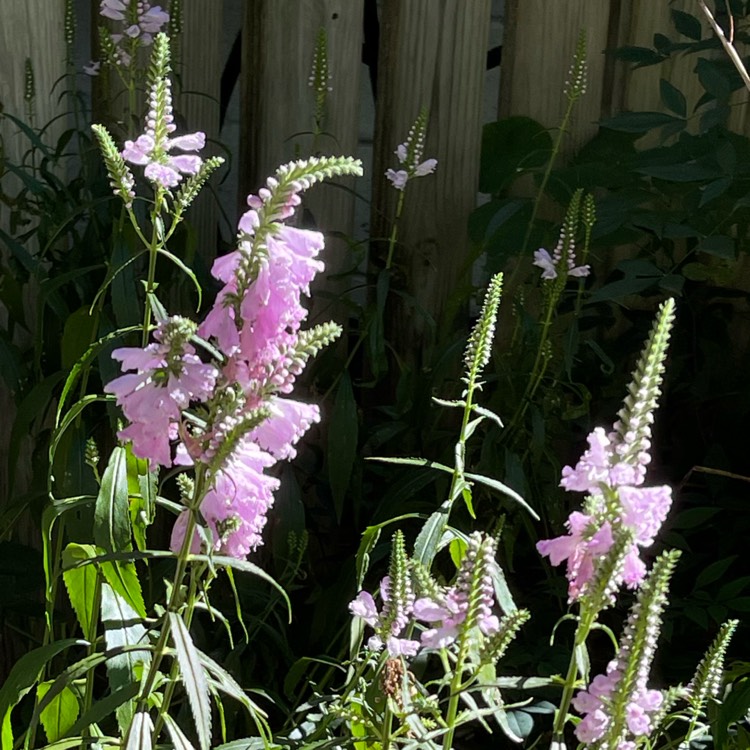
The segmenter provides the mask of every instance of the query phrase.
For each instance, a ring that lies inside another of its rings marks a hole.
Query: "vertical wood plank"
[[[25,60],[30,58],[35,79],[34,117],[33,124],[38,129],[50,123],[42,138],[51,147],[55,147],[60,134],[68,127],[66,116],[61,116],[66,110],[67,102],[59,97],[63,89],[55,84],[65,72],[64,3],[47,0],[28,0],[22,3],[15,0],[0,0],[0,98],[4,111],[26,121],[25,82]],[[10,393],[4,382],[0,380],[0,410],[4,417],[0,430],[0,506],[9,500],[6,471],[10,434],[16,411],[15,395]],[[30,144],[26,136],[19,132],[15,125],[0,115],[0,133],[6,158],[12,163],[20,165]],[[21,452],[17,474],[16,488],[23,490],[31,471],[30,449],[27,445]],[[12,194],[21,186],[6,173],[3,177],[3,189]],[[0,204],[0,225],[9,232],[7,210]],[[0,303],[0,325],[5,327],[7,319],[7,312]],[[32,301],[35,290],[29,286],[25,291]],[[32,242],[26,247],[31,253],[36,249]],[[5,253],[4,245],[0,241],[0,252]],[[33,309],[33,303],[29,301],[29,310]]]
[[[532,117],[547,127],[556,127],[560,122],[567,103],[563,91],[580,32],[586,31],[588,72],[587,92],[576,105],[567,138],[563,146],[566,153],[575,152],[596,133],[603,98],[606,61],[603,52],[607,46],[612,0],[561,0],[551,3],[546,0],[511,0],[507,6],[508,23],[504,45],[503,71],[501,81],[500,116],[519,115]]]
[[[416,310],[423,309],[439,326],[449,299],[467,273],[468,248],[467,219],[475,205],[478,182],[485,64],[491,12],[491,0],[479,0],[469,3],[458,0],[385,0],[382,7],[381,42],[374,151],[372,237],[388,237],[398,193],[383,176],[386,168],[398,166],[393,151],[406,137],[422,106],[428,107],[430,114],[424,157],[438,159],[437,172],[408,183],[396,252],[396,266],[404,271],[406,292],[416,299],[416,306],[391,297],[391,336],[399,353],[416,365],[420,364],[412,356],[422,348],[428,333],[425,317]]]
[[[223,17],[222,1],[209,4],[202,0],[183,0],[183,30],[179,45],[181,59],[175,60],[175,69],[180,78],[180,94],[177,100],[177,114],[185,121],[180,123],[180,132],[204,131],[207,137],[206,147],[202,153],[203,157],[224,154],[216,143],[220,125],[221,37]],[[219,210],[215,197],[205,187],[189,211],[188,218],[196,233],[196,253],[199,259],[209,267],[216,254]],[[195,54],[193,50],[200,50],[200,54]]]
[[[357,150],[361,57],[363,0],[248,0],[243,33],[242,94],[242,141],[240,145],[240,200],[244,209],[244,196],[257,190],[282,162],[314,155],[355,155]],[[347,179],[314,188],[304,199],[304,206],[316,227],[324,232],[351,237],[353,226],[354,198],[350,190],[356,186],[352,179]],[[326,30],[328,45],[328,63],[332,89],[328,95],[324,134],[315,139],[313,135],[314,93],[308,84],[316,39],[321,28]],[[317,289],[336,295],[342,291],[343,282],[334,282],[329,277],[347,268],[349,252],[346,240],[328,236],[325,256],[326,272],[317,282]],[[328,306],[315,301],[311,321]]]

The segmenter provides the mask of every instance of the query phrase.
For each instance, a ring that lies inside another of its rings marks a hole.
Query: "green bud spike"
[[[611,725],[602,741],[602,747],[617,747],[619,742],[624,741],[627,731],[627,708],[636,692],[645,687],[650,670],[661,625],[661,615],[667,603],[667,594],[670,579],[680,555],[680,550],[671,550],[660,555],[655,562],[651,571],[641,587],[635,604],[632,609],[620,642],[620,651],[618,655],[618,668],[622,675],[610,698]]]
[[[586,35],[585,30],[581,30],[577,43],[573,59],[565,86],[564,93],[570,102],[577,100],[585,94],[587,82],[587,65],[586,60],[587,50]]]
[[[397,620],[404,617],[413,602],[413,591],[409,571],[409,565],[403,533],[399,530],[393,535],[389,571],[389,578],[388,599],[384,604],[381,630],[380,634],[384,641],[391,635],[391,626]]]
[[[530,618],[529,610],[519,609],[505,615],[501,620],[499,630],[487,639],[483,645],[479,655],[480,665],[494,664],[504,655],[510,643],[514,640],[520,629]]]
[[[178,191],[175,198],[175,205],[178,216],[182,215],[195,199],[213,172],[221,166],[225,161],[222,157],[214,156],[206,159],[202,164],[199,170],[196,174],[190,176],[183,182]]]
[[[671,298],[662,303],[648,339],[640,356],[622,408],[618,413],[619,420],[613,425],[618,437],[615,449],[625,463],[637,464],[639,454],[649,451],[653,414],[658,404],[669,338],[675,315],[675,302]]]
[[[718,697],[721,686],[726,652],[732,637],[740,621],[734,619],[726,622],[722,625],[718,634],[699,664],[688,688],[688,702],[697,720],[704,712],[709,699]]]
[[[121,197],[127,208],[131,207],[135,195],[133,190],[134,180],[132,173],[125,163],[112,137],[104,126],[97,124],[93,124],[92,129],[98,141],[108,174],[111,186],[115,194]]]
[[[477,382],[490,359],[499,305],[501,300],[503,275],[498,272],[490,281],[484,300],[480,316],[469,337],[464,357],[466,372],[464,380],[471,390],[476,386]]]

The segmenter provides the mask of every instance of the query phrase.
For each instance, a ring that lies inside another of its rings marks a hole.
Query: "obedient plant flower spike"
[[[175,205],[176,217],[181,216],[194,200],[212,173],[222,165],[225,161],[224,157],[214,156],[204,160],[197,173],[189,176],[180,187],[175,197]]]
[[[409,566],[403,534],[400,530],[393,535],[387,586],[387,593],[383,593],[381,584],[381,593],[385,602],[383,610],[383,625],[384,635],[399,632],[406,626],[414,601],[414,594],[409,571]]]
[[[503,275],[499,272],[491,279],[485,295],[480,315],[469,337],[464,356],[465,374],[463,379],[471,391],[474,387],[491,357],[492,348],[499,305],[501,300]]]
[[[132,204],[135,197],[134,187],[135,181],[132,173],[126,164],[113,139],[105,127],[94,123],[92,130],[97,138],[109,177],[110,184],[115,194],[121,198],[128,209],[132,208]]]
[[[619,419],[614,426],[616,435],[615,450],[622,462],[638,467],[641,474],[645,474],[645,467],[649,460],[649,452],[651,445],[651,425],[653,421],[653,414],[657,406],[664,370],[664,366],[671,328],[675,317],[675,301],[670,298],[661,304],[649,338],[640,356],[622,408],[618,413]]]
[[[718,634],[697,667],[695,674],[688,686],[687,693],[687,700],[693,712],[693,721],[697,720],[704,712],[709,699],[718,697],[721,687],[726,653],[732,637],[739,623],[735,618],[726,622],[722,625]]]
[[[71,63],[73,59],[73,49],[75,42],[76,19],[75,17],[74,0],[65,0],[64,30],[66,46],[67,62]]]
[[[314,116],[316,135],[323,131],[326,109],[327,95],[332,89],[330,85],[331,78],[328,65],[328,47],[326,29],[321,27],[318,33],[314,50],[311,74],[308,81],[315,94],[315,112]]]
[[[486,638],[479,653],[479,665],[494,664],[501,659],[510,644],[514,639],[522,626],[530,619],[530,611],[523,609],[517,609],[507,614],[500,619],[498,631]]]
[[[587,83],[587,65],[586,61],[587,49],[586,35],[585,30],[581,30],[577,43],[572,64],[571,65],[565,85],[564,93],[570,102],[574,102],[585,94]]]
[[[616,750],[627,745],[621,743],[632,742],[649,734],[652,728],[651,719],[653,714],[660,709],[664,698],[659,691],[648,689],[647,685],[661,623],[661,615],[666,604],[669,581],[680,554],[676,549],[662,554],[656,561],[651,572],[642,587],[630,614],[620,641],[620,651],[608,667],[606,675],[596,676],[586,691],[582,691],[573,699],[573,706],[586,715],[575,730],[577,738],[587,744],[596,743],[597,748]]]
[[[492,606],[494,602],[494,587],[492,581],[492,573],[498,541],[490,536],[475,532],[470,536],[467,549],[459,571],[456,587],[466,599],[466,615],[460,628],[459,645],[459,652],[468,647],[473,628],[478,627],[487,634],[495,632],[498,626],[497,618],[492,614]]]

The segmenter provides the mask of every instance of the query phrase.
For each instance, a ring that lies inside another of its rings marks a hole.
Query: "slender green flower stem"
[[[391,707],[390,697],[386,697],[386,703],[383,721],[381,740],[381,750],[389,750],[391,742],[391,740],[393,713]]]
[[[575,102],[575,98],[568,98],[568,103],[563,118],[557,131],[557,135],[538,190],[536,194],[532,209],[532,213],[526,230],[519,255],[519,261],[515,265],[510,277],[508,288],[513,289],[522,265],[521,260],[525,257],[538,212],[553,168],[561,149],[563,138],[567,132]]]
[[[205,492],[204,481],[205,479],[203,469],[199,466],[196,471],[194,501],[189,513],[183,542],[177,557],[177,565],[173,580],[172,588],[166,612],[178,612],[181,604],[181,585],[189,564],[190,552],[196,525],[197,510]],[[146,677],[142,684],[138,699],[138,710],[147,710],[149,697],[154,688],[159,669],[165,655],[170,632],[169,619],[165,615],[160,634],[154,649],[153,657]]]
[[[542,329],[533,367],[523,394],[517,408],[504,432],[506,439],[512,436],[525,414],[545,374],[548,361],[544,354],[549,337],[549,333],[552,323],[552,319],[556,306],[558,295],[553,291],[549,300],[542,325]]]
[[[164,191],[161,186],[157,186],[154,205],[151,216],[152,226],[152,235],[150,243],[148,243],[149,261],[148,274],[146,284],[146,295],[142,333],[142,346],[145,348],[148,343],[151,323],[152,312],[151,303],[149,295],[153,293],[156,287],[155,282],[156,263],[159,249],[161,246],[161,240],[158,229],[161,221],[160,217],[162,204],[164,199]]]
[[[462,679],[464,665],[467,654],[467,638],[463,637],[461,643],[449,689],[450,693],[448,708],[446,716],[447,731],[443,739],[443,750],[450,750],[452,747],[461,691],[463,690]]]
[[[162,702],[156,719],[152,736],[155,744],[164,724],[164,717],[168,715],[171,704],[176,688],[178,680],[179,665],[174,658],[171,666],[167,684]],[[197,583],[201,578],[206,568],[205,563],[197,568],[191,568],[190,586],[186,602],[186,610],[183,616],[186,628],[190,629],[195,608],[197,589]]]
[[[553,739],[564,747],[564,731],[569,709],[577,683],[579,669],[578,652],[585,644],[596,617],[596,612],[589,611],[582,614],[575,632],[573,647],[567,673],[559,706],[556,713],[553,728]]]
[[[385,269],[389,271],[392,265],[393,257],[398,235],[398,228],[403,209],[405,194],[405,188],[400,190],[394,219],[389,240],[389,247]]]

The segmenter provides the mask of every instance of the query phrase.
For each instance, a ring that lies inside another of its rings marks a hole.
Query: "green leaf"
[[[91,726],[99,723],[111,716],[119,707],[135,698],[138,694],[140,687],[139,683],[133,683],[129,685],[114,691],[101,700],[93,704],[91,708],[77,720],[68,733],[73,736],[79,735]]]
[[[232,568],[261,578],[272,585],[281,595],[287,607],[290,622],[291,620],[291,605],[287,593],[279,583],[263,569],[247,560],[242,560],[228,556],[218,555],[208,555],[197,554],[189,556],[191,560],[202,561],[214,566]]]
[[[341,521],[347,491],[357,453],[358,433],[358,420],[357,407],[349,374],[345,371],[340,380],[335,397],[328,430],[328,473],[330,486],[336,512],[337,520]]]
[[[725,100],[730,96],[732,89],[732,82],[723,68],[705,58],[699,58],[696,63],[696,70],[701,84],[707,92],[720,101]]]
[[[79,706],[77,696],[70,687],[65,686],[48,704],[40,713],[40,720],[49,742],[54,742],[66,735],[75,723],[79,713]],[[41,701],[54,681],[47,681],[39,684],[37,688],[37,699]]]
[[[138,649],[133,647],[148,644],[148,634],[138,614],[121,595],[114,591],[109,584],[103,582],[101,592],[101,619],[104,625],[105,644],[108,652],[129,647],[133,648],[113,654],[107,654],[107,670],[110,687],[113,692],[138,682],[137,669],[139,665],[148,665],[152,659],[148,648]],[[118,723],[122,732],[126,731],[134,716],[134,701],[129,701],[120,706],[117,712]]]
[[[716,167],[712,166],[707,166],[694,161],[690,162],[682,162],[675,164],[655,165],[639,168],[634,171],[658,179],[666,181],[682,183],[698,181],[717,178],[720,174]]]
[[[141,710],[134,715],[127,731],[127,740],[124,750],[152,750],[152,739],[153,725],[148,712],[149,711]]]
[[[202,289],[193,271],[176,256],[163,247],[159,249],[159,253],[163,255],[173,262],[192,282],[197,292],[197,298],[196,312],[200,309],[202,302]]]
[[[686,99],[683,93],[663,77],[660,81],[660,92],[662,101],[667,109],[673,112],[677,115],[682,118],[686,117],[687,113],[687,106]]]
[[[518,493],[508,486],[497,480],[481,475],[466,472],[465,477],[479,483],[491,488],[510,498],[519,504],[536,520],[540,520],[538,515],[526,502]]]
[[[548,130],[542,125],[529,117],[514,116],[483,126],[482,138],[479,190],[485,193],[496,193],[509,186],[521,173],[541,167],[546,164],[552,152],[552,139]]]
[[[702,30],[701,21],[691,14],[677,9],[672,9],[671,12],[673,25],[678,32],[692,40],[696,41],[700,41],[702,36]]]
[[[184,734],[173,718],[167,714],[162,714],[163,720],[171,739],[174,750],[194,750],[193,746]]]
[[[103,346],[107,345],[113,340],[121,337],[129,333],[141,330],[141,325],[115,331],[101,338],[92,344],[76,363],[68,375],[58,402],[55,425],[59,426],[61,416],[64,410],[67,399],[72,390],[75,386],[82,372],[95,357]]]
[[[121,596],[136,612],[140,617],[145,618],[146,614],[142,592],[134,562],[114,560],[116,561],[101,561],[101,570],[105,579],[115,592]]]
[[[708,254],[727,260],[735,260],[736,256],[735,245],[735,240],[730,237],[722,235],[715,235],[703,238],[700,243],[699,250]]]
[[[88,641],[92,642],[96,639],[97,611],[97,606],[99,595],[99,578],[96,566],[90,565],[71,567],[78,561],[92,558],[96,556],[96,548],[92,545],[84,545],[69,543],[62,554],[63,578],[68,595],[84,636]]]
[[[187,693],[197,732],[201,750],[209,750],[211,738],[211,716],[209,692],[206,674],[199,658],[198,652],[183,621],[176,613],[170,612],[169,616],[172,638],[180,670],[181,679]]]
[[[466,553],[468,546],[467,542],[463,539],[457,537],[450,542],[449,547],[450,556],[456,568],[460,568],[461,563]]]
[[[446,525],[447,525],[451,504],[450,502],[446,502],[436,511],[430,515],[420,531],[415,541],[414,550],[414,559],[429,568],[437,552]]]
[[[704,587],[716,582],[725,574],[728,569],[737,558],[737,555],[732,555],[716,561],[705,567],[697,577],[694,584],[694,590]]]
[[[636,133],[644,133],[652,129],[675,123],[684,123],[684,120],[665,113],[645,111],[646,112],[625,112],[601,121],[600,124],[602,127],[623,132]]]
[[[14,742],[14,737],[11,724],[11,711],[36,683],[49,662],[62,651],[76,645],[88,645],[85,641],[74,639],[65,639],[35,649],[23,655],[12,668],[0,690],[1,750],[13,750]]]
[[[131,546],[127,473],[127,455],[124,447],[115,447],[102,477],[101,487],[96,502],[94,516],[94,538],[96,545],[109,552],[127,551]]]
[[[725,193],[732,183],[732,177],[726,176],[718,178],[712,182],[700,187],[701,197],[699,204],[699,209],[714,199]]]

